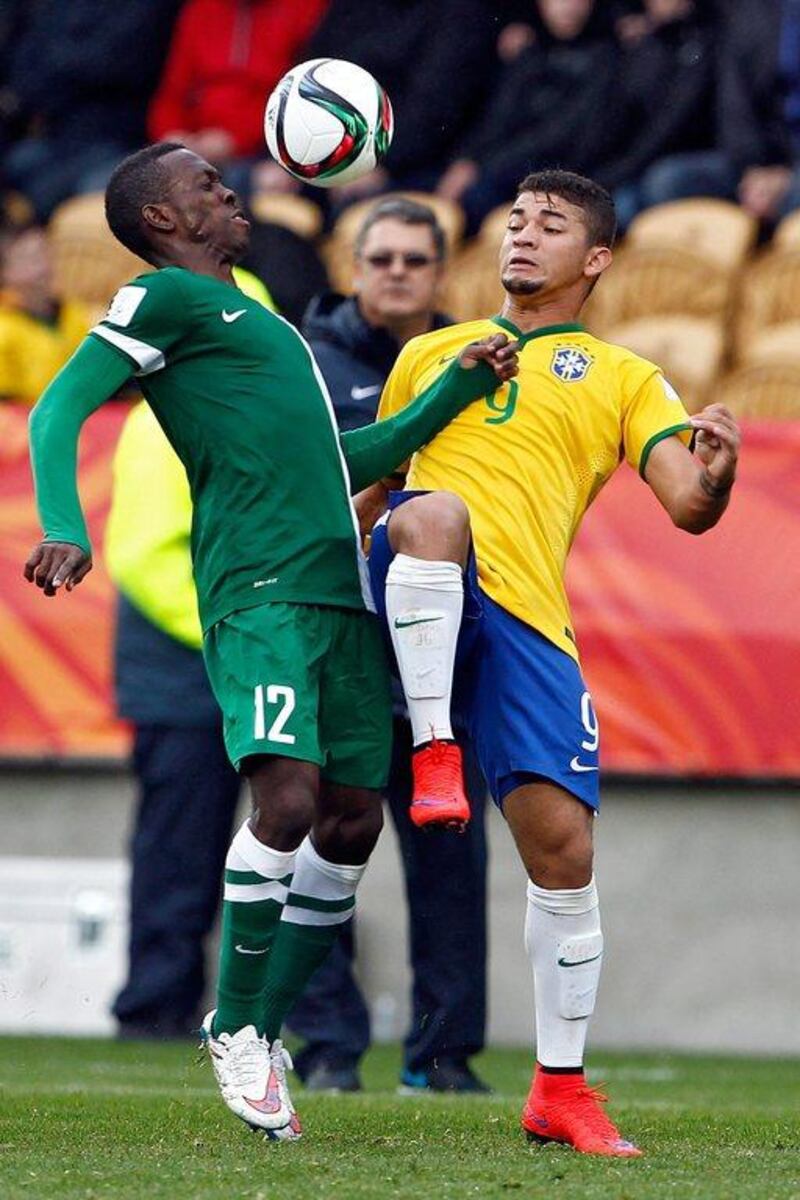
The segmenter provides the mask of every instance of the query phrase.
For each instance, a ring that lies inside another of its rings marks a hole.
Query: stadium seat
[[[304,239],[312,240],[318,236],[323,226],[323,214],[318,205],[306,197],[277,192],[260,191],[253,195],[250,206],[254,217],[260,222],[268,223],[285,227]]]
[[[449,251],[459,244],[463,234],[465,219],[463,211],[458,204],[438,196],[421,192],[410,191],[393,193],[364,200],[350,206],[344,210],[335,223],[332,236],[337,241],[352,247],[359,227],[369,212],[378,202],[396,197],[402,197],[426,205],[432,209],[444,231]]]
[[[738,291],[735,355],[738,362],[746,359],[748,345],[759,331],[788,322],[800,320],[800,246],[794,249],[776,248],[765,253],[742,277]]]
[[[131,278],[152,268],[123,247],[112,235],[105,220],[103,193],[93,193],[74,197],[62,203],[52,215],[48,228],[53,251],[56,283],[62,296],[82,302],[94,318],[100,315],[117,289]]]
[[[714,399],[726,404],[738,418],[773,419],[800,419],[800,363],[773,362],[742,366],[731,372],[717,383],[714,390]]]
[[[667,315],[654,317],[642,317],[612,328],[606,333],[607,340],[626,347],[659,365],[684,402],[690,412],[696,412],[712,399],[711,385],[719,373],[725,350],[725,335],[721,320],[713,318],[701,318],[679,315]]]
[[[800,364],[800,319],[769,326],[756,332],[741,349],[740,357],[742,365],[769,364],[773,363],[786,364]]]
[[[773,247],[781,249],[800,249],[800,209],[789,214],[778,224],[773,235],[772,243]]]
[[[503,291],[499,281],[497,256],[494,250],[487,254],[486,248],[477,240],[470,245],[457,252],[450,261],[441,294],[441,308],[456,321],[470,321],[491,315],[499,311],[503,302]]]
[[[737,205],[727,201],[709,198],[693,198],[658,205],[639,214],[630,225],[626,237],[626,245],[639,248],[678,249],[687,254],[696,255],[724,271],[736,271],[752,251],[758,231],[758,222]]]
[[[600,336],[605,337],[610,329],[643,316],[673,315],[723,318],[730,306],[734,277],[711,261],[679,249],[666,247],[640,247],[626,245],[619,252],[590,297],[585,310],[585,323]]]

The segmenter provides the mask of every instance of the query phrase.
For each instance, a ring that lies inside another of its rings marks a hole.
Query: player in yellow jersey
[[[519,375],[462,413],[411,460],[406,491],[390,493],[389,510],[374,527],[370,563],[374,593],[387,621],[407,697],[415,738],[416,787],[412,815],[420,824],[467,820],[450,720],[450,700],[468,728],[495,801],[501,807],[529,876],[525,938],[535,985],[537,1065],[521,1122],[530,1135],[598,1154],[632,1157],[640,1152],[620,1135],[583,1077],[583,1050],[599,978],[603,944],[593,867],[592,824],[598,805],[598,725],[582,674],[562,577],[569,548],[587,508],[623,458],[642,475],[676,526],[696,534],[713,527],[725,509],[735,474],[740,434],[724,406],[712,405],[691,419],[658,367],[585,331],[577,321],[583,302],[611,260],[616,223],[611,197],[594,182],[561,170],[529,175],[512,207],[499,259],[506,297],[501,315],[429,333],[406,344],[387,383],[378,416],[385,417],[401,409],[443,371],[465,343],[502,329],[519,339]],[[387,497],[373,491],[360,497],[362,512],[376,511]],[[442,761],[449,767],[450,791],[429,785],[442,775]]]

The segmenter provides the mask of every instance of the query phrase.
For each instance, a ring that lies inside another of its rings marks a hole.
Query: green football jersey
[[[273,600],[361,608],[372,606],[337,428],[327,390],[309,347],[295,328],[232,285],[173,266],[138,277],[117,293],[106,316],[91,332],[131,362],[141,389],[186,469],[193,501],[192,552],[202,625],[205,630],[232,612]]]

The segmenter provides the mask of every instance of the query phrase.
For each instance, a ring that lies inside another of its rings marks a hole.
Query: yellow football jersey
[[[521,342],[518,376],[471,405],[413,457],[406,486],[413,489],[448,490],[462,497],[470,512],[480,585],[489,597],[574,657],[578,657],[563,577],[567,554],[585,511],[623,458],[642,473],[651,449],[660,440],[675,433],[688,444],[692,435],[685,407],[656,366],[625,349],[601,341],[576,324],[551,326],[523,335],[511,323],[500,317],[455,325],[412,339],[403,349],[384,388],[377,419],[395,414],[429,385],[466,344],[504,329]]]

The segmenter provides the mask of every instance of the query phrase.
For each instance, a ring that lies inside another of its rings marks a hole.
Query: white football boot
[[[215,1010],[206,1015],[201,1028],[201,1043],[208,1051],[223,1099],[231,1111],[249,1126],[273,1140],[295,1140],[301,1136],[302,1129],[290,1097],[286,1080],[286,1070],[293,1068],[291,1057],[278,1038],[270,1045],[263,1036],[259,1036],[253,1025],[245,1026],[234,1034],[223,1033],[214,1038],[211,1031]]]

